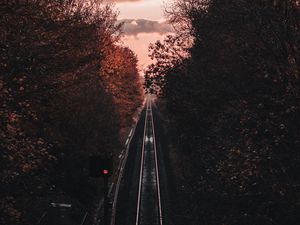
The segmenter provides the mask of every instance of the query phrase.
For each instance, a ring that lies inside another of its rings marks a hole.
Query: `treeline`
[[[173,131],[174,143],[178,150],[178,164],[175,169],[181,168],[177,176],[178,197],[175,205],[178,224],[236,225],[247,224],[298,224],[300,220],[300,175],[300,107],[299,89],[300,61],[300,8],[299,1],[293,0],[280,1],[272,0],[210,0],[206,1],[190,0],[176,0],[169,8],[167,14],[178,33],[150,46],[150,54],[157,62],[150,66],[146,74],[146,85],[150,91],[158,93],[166,103]]]
[[[99,195],[99,184],[88,178],[88,158],[90,154],[110,155],[120,150],[120,128],[131,124],[131,115],[141,103],[142,93],[137,67],[137,59],[132,51],[119,45],[120,27],[116,22],[116,14],[111,6],[105,4],[100,0],[23,0],[7,1],[1,0],[0,7],[0,143],[1,154],[0,159],[0,224],[10,225],[23,224],[36,224],[50,202],[70,202],[79,210],[91,211]]]

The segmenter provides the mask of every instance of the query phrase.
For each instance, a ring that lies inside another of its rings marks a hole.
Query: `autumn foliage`
[[[116,14],[111,7],[98,0],[73,0],[69,1],[53,0],[30,0],[8,1],[1,0],[0,5],[0,165],[0,223],[5,225],[26,224],[35,224],[46,209],[51,201],[70,201],[84,210],[89,211],[97,199],[99,189],[93,180],[88,179],[87,162],[89,154],[100,154],[113,153],[120,150],[119,132],[121,127],[131,125],[131,116],[141,102],[141,87],[137,69],[137,58],[129,49],[118,45],[119,27],[116,23]]]
[[[278,1],[272,0],[213,0],[207,1],[187,0],[176,0],[168,10],[169,20],[173,23],[178,34],[152,45],[149,54],[158,62],[150,66],[146,74],[146,84],[149,90],[158,93],[166,103],[169,114],[170,125],[173,129],[174,144],[177,148],[178,160],[174,168],[178,171],[181,164],[181,175],[177,175],[177,193],[174,201],[177,224],[241,225],[242,224],[299,224],[300,201],[299,197],[300,187],[299,167],[300,163],[300,107],[299,103],[300,39],[300,2],[295,0]],[[171,55],[166,54],[166,48]]]

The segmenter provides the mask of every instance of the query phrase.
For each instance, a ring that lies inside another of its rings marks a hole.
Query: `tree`
[[[299,167],[300,156],[295,150],[299,148],[299,70],[299,3],[295,1],[250,1],[246,0],[232,1],[215,0],[211,1],[177,0],[167,11],[170,20],[181,37],[188,37],[193,40],[188,57],[180,63],[171,63],[174,55],[168,56],[164,50],[177,48],[176,44],[161,43],[153,49],[160,54],[153,54],[156,60],[146,73],[147,86],[160,91],[160,96],[167,101],[169,116],[172,120],[174,140],[184,136],[184,142],[192,144],[192,151],[178,151],[178,157],[185,159],[186,174],[182,181],[185,185],[184,199],[188,199],[186,203],[175,208],[188,208],[193,214],[187,223],[194,224],[280,224],[284,223],[297,224],[299,207],[298,203],[300,177],[294,173]]]
[[[128,48],[115,45],[110,48],[109,53],[103,61],[101,68],[101,79],[107,91],[112,94],[114,103],[117,105],[119,117],[121,120],[121,127],[125,128],[132,124],[132,115],[141,104],[142,100],[141,78],[137,69],[137,56]]]
[[[35,224],[37,219],[47,208],[50,201],[61,201],[67,199],[73,202],[77,207],[92,212],[93,204],[98,200],[94,197],[99,195],[99,185],[88,178],[87,167],[87,161],[90,154],[100,154],[113,153],[120,150],[119,134],[120,128],[119,108],[124,106],[115,104],[111,92],[107,90],[102,78],[101,68],[106,57],[110,54],[109,50],[116,45],[120,34],[119,27],[116,23],[116,14],[112,8],[99,0],[90,0],[52,1],[21,0],[17,1],[2,1],[0,8],[0,33],[1,39],[0,52],[0,142],[1,156],[0,160],[1,168],[0,177],[1,187],[0,202],[0,224]],[[136,61],[130,60],[130,68],[136,68]],[[31,205],[37,205],[32,209]]]

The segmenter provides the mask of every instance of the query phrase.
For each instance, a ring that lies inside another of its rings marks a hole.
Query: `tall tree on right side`
[[[207,224],[298,224],[300,176],[294,171],[299,170],[300,155],[297,150],[300,146],[299,133],[300,135],[299,74],[300,69],[299,52],[300,44],[299,40],[300,10],[298,1],[228,0],[230,1],[218,0],[205,1],[189,0],[177,0],[168,11],[169,18],[179,33],[178,37],[192,39],[194,43],[189,50],[190,56],[176,64],[170,64],[162,71],[159,63],[167,61],[164,54],[153,54],[157,62],[148,69],[146,78],[148,87],[163,92],[161,96],[166,99],[177,137],[185,136],[185,142],[192,143],[191,151],[182,150],[180,154],[188,158],[185,163],[188,171],[184,180],[186,191],[191,193],[185,206],[194,211],[190,224],[202,223]],[[155,51],[163,52],[166,47],[176,49],[177,45],[169,46],[167,41],[156,46]]]

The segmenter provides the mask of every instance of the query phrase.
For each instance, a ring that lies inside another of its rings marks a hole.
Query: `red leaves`
[[[0,144],[1,154],[0,163],[1,167],[0,176],[1,187],[0,202],[0,211],[5,210],[1,224],[14,225],[18,223],[34,224],[42,212],[48,207],[47,203],[51,196],[63,192],[65,197],[69,195],[78,199],[91,190],[96,196],[98,189],[87,185],[87,176],[84,172],[87,166],[84,160],[90,154],[102,154],[119,150],[119,117],[121,117],[122,125],[131,123],[131,116],[142,100],[140,79],[137,69],[137,60],[133,52],[117,45],[119,27],[116,23],[116,14],[113,9],[97,0],[79,1],[38,1],[30,0],[28,1],[7,1],[0,6],[1,18],[0,36],[1,36],[0,73]],[[28,201],[40,206],[35,209],[28,207]],[[10,195],[14,196],[12,204],[4,199]],[[95,199],[84,199],[91,206]],[[54,182],[57,187],[53,190]]]

